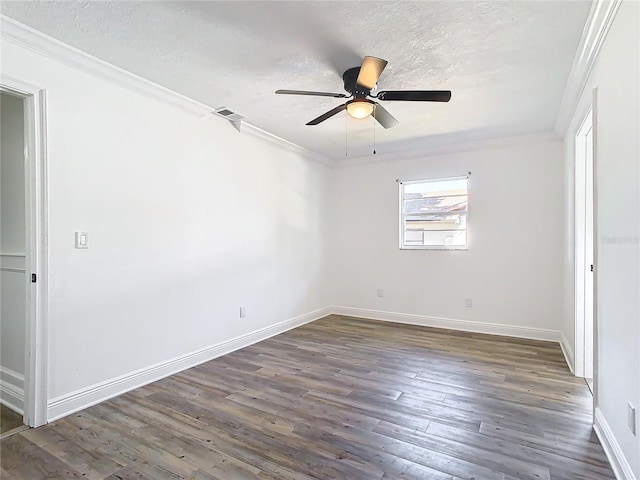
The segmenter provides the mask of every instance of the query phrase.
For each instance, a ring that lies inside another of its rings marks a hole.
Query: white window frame
[[[469,175],[462,176],[422,179],[423,180],[398,181],[399,187],[399,248],[402,250],[468,250],[469,246],[469,183]],[[451,181],[454,180],[467,180],[467,200],[466,221],[466,245],[408,245],[404,243],[404,238],[405,218],[403,205],[404,195],[404,185],[423,183]]]

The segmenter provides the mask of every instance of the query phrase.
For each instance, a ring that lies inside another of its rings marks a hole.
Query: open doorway
[[[26,239],[25,226],[26,216],[24,112],[24,98],[1,91],[0,96],[0,240],[0,427],[0,433],[4,436],[23,425],[24,405],[24,382],[26,367],[26,310],[27,304]]]
[[[0,86],[1,131],[0,146],[1,156],[0,161],[0,342],[0,427],[2,437],[27,426],[38,426],[46,423],[46,315],[47,309],[46,224],[45,117],[45,95],[43,90],[2,75]]]
[[[594,337],[594,149],[593,126],[593,111],[590,107],[576,135],[575,142],[575,273],[576,348],[575,375],[585,378],[589,387],[593,393]]]

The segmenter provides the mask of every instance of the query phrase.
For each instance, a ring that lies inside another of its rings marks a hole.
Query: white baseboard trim
[[[575,357],[573,349],[564,334],[564,332],[560,331],[560,340],[559,342],[566,362],[571,372],[571,373],[575,375],[574,364],[574,359]]]
[[[54,398],[48,403],[47,414],[48,422],[56,420],[121,394],[221,356],[264,340],[276,335],[329,315],[332,307],[326,307],[311,312],[205,348],[194,352],[159,363],[77,391]]]
[[[14,411],[22,415],[24,414],[24,376],[21,374],[5,367],[0,366],[0,403]]]
[[[392,312],[341,306],[333,306],[333,314],[340,315],[407,324],[487,334],[556,342],[560,342],[560,331],[528,327],[524,327],[456,319],[444,318]]]
[[[602,445],[606,455],[611,465],[615,475],[618,480],[636,480],[634,473],[602,412],[600,408],[596,407],[594,418],[594,429]]]

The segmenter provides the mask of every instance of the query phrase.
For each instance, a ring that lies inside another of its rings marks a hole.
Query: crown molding
[[[120,87],[175,107],[185,112],[201,118],[214,114],[216,109],[132,73],[60,41],[6,16],[0,14],[0,38],[10,41],[44,56]],[[333,166],[334,162],[325,157],[259,128],[242,119],[241,131],[261,140],[274,144],[311,160],[327,166]]]
[[[539,133],[497,138],[465,142],[452,142],[448,144],[433,146],[426,146],[422,149],[405,152],[401,152],[371,155],[349,158],[334,162],[335,168],[343,168],[362,165],[378,163],[392,162],[437,156],[441,156],[472,151],[502,148],[519,145],[541,144],[562,141],[563,136],[555,132]]]
[[[555,132],[565,135],[580,98],[586,86],[587,81],[592,70],[601,47],[613,22],[622,0],[594,0],[581,37],[567,82],[555,125]]]
[[[134,74],[42,33],[32,28],[0,14],[0,35],[3,40],[8,40],[42,55],[46,57],[77,69],[83,72],[100,78],[116,85],[171,105],[189,113],[199,116],[207,115],[215,109]]]

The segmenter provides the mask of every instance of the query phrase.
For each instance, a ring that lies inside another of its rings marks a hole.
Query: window
[[[467,241],[468,191],[467,187],[468,177],[457,177],[429,180],[400,182],[400,249],[467,249]]]

